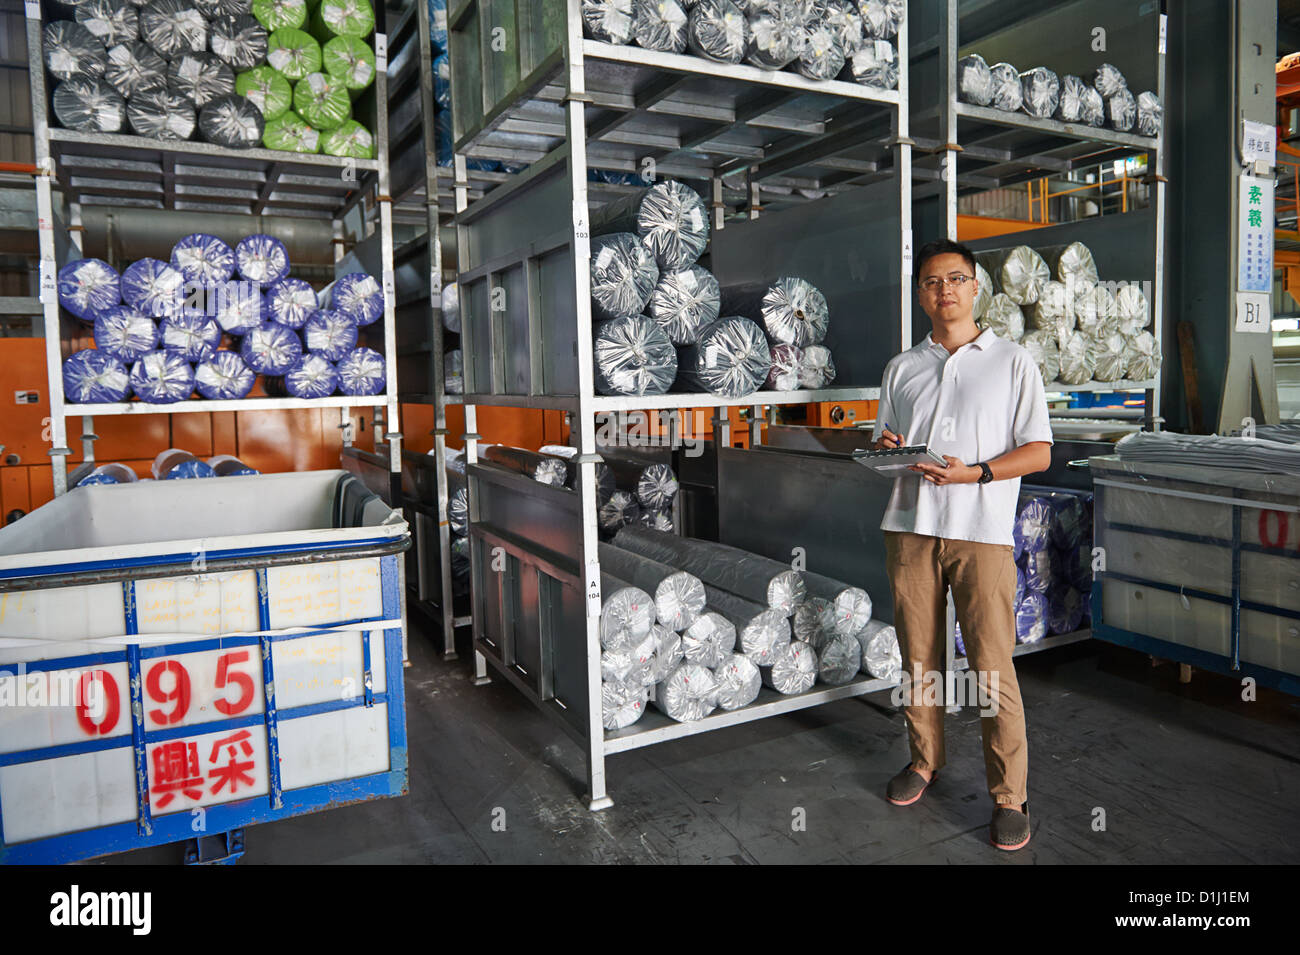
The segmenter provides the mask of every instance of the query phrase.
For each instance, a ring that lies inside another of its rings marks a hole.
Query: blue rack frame
[[[365,624],[403,618],[397,553],[379,556],[382,616],[376,619],[344,621],[288,635],[201,638],[182,643],[142,646],[136,643],[121,650],[23,663],[25,673],[126,662],[131,676],[131,734],[0,755],[0,767],[131,746],[136,771],[137,819],[10,845],[3,843],[3,804],[0,808],[0,864],[54,864],[193,839],[192,814],[181,810],[155,819],[150,811],[146,757],[147,745],[189,735],[237,730],[261,724],[266,728],[268,793],[241,800],[203,807],[207,835],[373,799],[406,795],[409,781],[403,682],[402,627],[391,627],[376,631]],[[264,682],[264,712],[186,726],[155,729],[145,728],[139,675],[142,660],[244,646],[259,648]],[[387,703],[389,769],[385,772],[285,791],[281,788],[277,726],[289,720],[358,707],[370,707]],[[363,691],[358,697],[281,709],[276,708],[271,648],[274,643],[323,634],[362,631]],[[370,651],[371,633],[382,633],[386,680],[385,692],[374,693]],[[128,635],[137,633],[133,580],[123,581],[125,628]],[[257,568],[260,627],[270,629],[265,566]],[[266,558],[267,548],[229,552],[232,558]],[[147,568],[158,561],[153,559],[139,562],[140,578],[152,577]],[[19,673],[19,664],[0,664],[0,675]],[[274,548],[279,555],[304,552],[312,548]],[[68,570],[66,566],[40,569],[42,573]],[[115,567],[134,566],[131,562],[113,562]],[[349,559],[345,550],[334,559]]]

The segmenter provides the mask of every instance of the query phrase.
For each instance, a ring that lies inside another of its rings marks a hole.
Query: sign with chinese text
[[[1243,174],[1240,178],[1238,240],[1238,290],[1248,292],[1271,292],[1273,285],[1274,184],[1272,180]]]

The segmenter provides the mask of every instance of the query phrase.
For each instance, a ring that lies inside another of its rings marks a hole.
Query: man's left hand
[[[966,465],[954,456],[944,455],[947,464],[946,468],[926,462],[911,466],[910,470],[922,474],[924,478],[932,484],[941,485],[977,483],[982,474],[980,467]]]

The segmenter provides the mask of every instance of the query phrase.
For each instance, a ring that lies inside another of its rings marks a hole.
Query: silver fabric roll
[[[1126,132],[1132,131],[1137,119],[1137,108],[1136,99],[1128,89],[1122,89],[1105,99],[1107,126],[1117,131]]]
[[[104,77],[122,97],[128,98],[140,93],[165,91],[167,64],[147,43],[136,41],[128,44],[120,44],[108,50]]]
[[[555,487],[564,487],[568,472],[564,461],[528,450],[498,445],[480,446],[480,459],[526,476],[540,483]]]
[[[961,101],[978,106],[989,106],[993,96],[993,81],[989,66],[979,54],[970,54],[959,59],[957,65],[957,78],[958,96]]]
[[[801,641],[795,641],[778,647],[772,652],[772,665],[761,670],[764,683],[784,695],[790,695],[805,692],[814,686],[818,670],[818,659],[816,651],[808,644]]]
[[[594,377],[597,391],[609,395],[658,395],[667,393],[677,376],[678,355],[669,337],[661,326],[651,318],[639,315],[612,319],[596,326],[594,337]]]
[[[216,98],[233,94],[235,87],[234,74],[230,67],[212,54],[200,52],[180,54],[170,62],[168,70],[168,87],[171,92],[182,95],[196,108],[201,108]]]
[[[818,676],[821,682],[831,685],[842,685],[851,682],[859,673],[862,661],[862,649],[857,637],[847,634],[836,634],[829,639],[823,650],[819,651]]]
[[[266,125],[262,113],[251,101],[239,95],[225,95],[209,100],[199,113],[198,123],[203,139],[211,143],[230,148],[254,148],[261,143]]]
[[[139,13],[136,6],[123,0],[79,0],[74,11],[76,21],[80,23],[107,48],[137,40],[139,36]]]
[[[217,57],[237,71],[248,70],[265,62],[268,50],[268,32],[252,15],[214,17],[210,22],[210,49]]]
[[[796,70],[806,77],[816,80],[830,80],[838,76],[844,68],[846,55],[838,30],[825,18],[809,20],[806,28],[804,48],[795,62]]]
[[[668,179],[638,193],[601,207],[592,213],[592,234],[598,236],[608,236],[616,234],[634,234],[652,255],[657,269],[667,271],[680,271],[693,266],[707,248],[710,234],[710,222],[707,208],[697,192],[680,182]]]
[[[1083,79],[1074,75],[1066,75],[1061,78],[1061,92],[1055,118],[1068,123],[1083,124],[1099,127],[1104,123],[1104,102],[1100,95]]]
[[[802,347],[823,342],[829,326],[829,308],[821,291],[805,280],[797,277],[783,277],[770,284],[758,283],[726,287],[721,291],[721,309],[724,314],[743,316],[761,324],[772,342],[791,344]]]
[[[629,43],[632,37],[634,10],[633,0],[581,0],[581,10],[584,26],[589,36],[600,41],[621,45]]]
[[[1101,285],[1091,286],[1085,285],[1075,286],[1071,304],[1076,326],[1080,331],[1093,335],[1098,334],[1103,327],[1115,324],[1115,298],[1108,288]]]
[[[1128,337],[1135,335],[1150,324],[1150,313],[1147,298],[1137,283],[1119,287],[1115,292],[1115,319],[1122,334]]]
[[[902,661],[900,648],[895,628],[884,621],[875,620],[856,636],[862,651],[862,670],[877,679],[897,682],[902,672]]]
[[[1092,352],[1095,366],[1093,376],[1095,380],[1106,382],[1122,379],[1132,358],[1132,353],[1128,347],[1128,343],[1124,335],[1116,331],[1103,329],[1101,334],[1091,337]]]
[[[736,650],[737,628],[725,617],[715,611],[706,611],[682,632],[682,652],[688,662],[702,665],[711,669],[718,666]]]
[[[892,42],[884,39],[867,39],[858,50],[846,59],[847,67],[853,80],[862,85],[885,90],[896,89],[898,82],[898,61],[897,52]]]
[[[977,261],[975,269],[975,275],[978,285],[974,301],[973,316],[977,321],[984,317],[993,299],[995,293],[994,282],[987,270]]]
[[[1081,95],[1082,102],[1081,113],[1088,125],[1097,128],[1104,127],[1106,119],[1105,101],[1101,94],[1093,87],[1086,87]]]
[[[652,599],[646,592],[611,575],[602,572],[601,578],[602,594],[602,604],[600,616],[600,638],[602,648],[606,650],[630,649],[651,635],[654,616],[654,607]]]
[[[464,394],[464,369],[463,354],[460,349],[454,349],[447,352],[444,357],[444,385],[446,394]]]
[[[1129,380],[1144,381],[1154,378],[1161,365],[1161,356],[1154,336],[1149,331],[1142,331],[1133,337],[1130,343],[1131,357],[1125,371],[1124,377]]]
[[[646,687],[654,684],[655,657],[657,644],[653,633],[648,633],[640,640],[619,648],[602,650],[600,659],[602,680],[609,682],[625,682],[630,681]]]
[[[824,388],[834,381],[836,372],[830,349],[823,345],[810,345],[802,350],[798,371],[798,382],[800,387],[815,390]]]
[[[1136,132],[1143,136],[1154,137],[1158,136],[1161,130],[1163,118],[1163,108],[1157,95],[1149,90],[1136,95]]]
[[[793,638],[806,643],[820,651],[834,633],[834,607],[830,601],[816,596],[809,596],[796,608],[792,622]]]
[[[622,527],[637,521],[640,515],[640,505],[631,493],[624,491],[615,491],[606,502],[599,507],[597,513],[597,522],[601,531],[611,535]]]
[[[685,630],[698,619],[705,609],[706,599],[702,582],[695,575],[679,570],[675,565],[660,561],[651,556],[623,548],[621,542],[627,534],[644,529],[630,525],[617,532],[615,544],[599,543],[598,559],[605,570],[653,594],[657,622],[670,629],[680,632]]]
[[[675,529],[671,512],[660,510],[649,510],[643,509],[639,519],[639,524],[648,528],[668,533],[672,533]]]
[[[651,636],[655,643],[655,655],[652,670],[653,683],[659,683],[666,679],[673,669],[684,660],[681,635],[655,622],[651,627]]]
[[[461,333],[461,321],[459,297],[459,287],[455,281],[444,285],[442,292],[442,319],[444,328],[448,331],[457,334]]]
[[[1032,117],[1042,119],[1052,118],[1056,112],[1060,101],[1060,81],[1056,73],[1044,67],[1035,67],[1020,74],[1022,97],[1021,109]]]
[[[1028,246],[1022,245],[1011,249],[1006,253],[1000,268],[999,278],[1001,290],[1017,304],[1022,306],[1036,303],[1043,286],[1050,280],[1051,274],[1047,264],[1037,252]]]
[[[687,722],[701,719],[709,715],[716,707],[717,684],[710,669],[690,662],[684,662],[676,667],[663,681],[656,685],[653,696],[654,705],[669,717],[679,722]]]
[[[661,272],[658,283],[652,293],[646,308],[646,314],[662,328],[674,345],[688,345],[697,341],[700,331],[719,317],[720,291],[716,278],[706,270],[698,266],[692,266],[684,270]]]
[[[1051,332],[1057,336],[1058,342],[1074,328],[1074,314],[1071,308],[1070,297],[1066,285],[1053,279],[1043,283],[1036,302],[1027,309],[1028,323],[1033,329]]]
[[[1070,288],[1080,284],[1096,284],[1098,280],[1098,271],[1092,251],[1084,243],[1075,241],[1067,245],[1050,247],[1039,250],[1055,279]]]
[[[1093,350],[1091,336],[1083,332],[1069,332],[1060,340],[1059,353],[1059,380],[1065,384],[1076,385],[1082,384],[1092,379],[1095,371],[1095,356]]]
[[[863,21],[864,31],[867,36],[875,38],[889,38],[895,36],[901,23],[907,14],[906,0],[859,0],[859,8]]]
[[[803,349],[793,345],[779,343],[770,347],[771,365],[766,384],[767,390],[782,391],[792,391],[800,388],[801,372],[803,361]]]
[[[1013,65],[1004,62],[990,66],[990,76],[992,87],[992,95],[989,105],[997,109],[1012,112],[1020,111],[1023,100],[1022,87],[1019,73]]]
[[[614,540],[616,546],[693,574],[706,584],[780,611],[788,618],[806,595],[803,574],[779,562],[724,544],[681,537],[631,525],[620,531]]]
[[[126,103],[118,92],[104,79],[74,78],[58,84],[54,89],[52,100],[53,111],[60,125],[66,128],[81,131],[107,133],[121,132],[125,122]]]
[[[644,713],[651,690],[632,681],[618,683],[603,682],[601,687],[602,723],[606,730],[618,730],[634,724]]]
[[[688,20],[688,46],[693,53],[703,58],[722,63],[738,63],[745,57],[749,36],[748,22],[741,9],[729,0],[698,0],[690,10]]]
[[[999,292],[991,297],[991,303],[985,311],[980,321],[983,327],[991,329],[998,337],[1013,341],[1019,341],[1025,333],[1025,319],[1021,308],[1004,293]]]
[[[679,483],[671,467],[665,464],[651,464],[644,469],[637,483],[636,495],[639,502],[644,508],[655,510],[664,510],[672,507],[679,489]]]
[[[185,53],[201,52],[207,48],[207,22],[199,10],[184,0],[153,0],[144,6],[139,15],[139,36],[168,61]]]
[[[714,675],[717,686],[717,705],[724,710],[735,710],[748,705],[756,699],[762,685],[762,678],[758,666],[745,655],[737,653],[729,655],[718,667],[714,668]]]
[[[639,316],[646,306],[659,278],[659,271],[651,252],[636,235],[627,232],[594,237],[591,241],[591,291],[593,315],[599,319]]]
[[[864,589],[815,573],[805,571],[803,575],[807,594],[829,602],[832,608],[829,622],[834,633],[850,635],[859,631],[872,619],[872,601]]]
[[[759,666],[770,665],[770,655],[773,648],[782,643],[788,643],[791,638],[790,622],[782,613],[714,587],[705,585],[706,605],[709,610],[720,614],[728,619],[736,629],[735,651],[748,655]]]
[[[1059,347],[1055,336],[1051,331],[1028,331],[1021,340],[1020,344],[1027,349],[1037,365],[1045,383],[1050,383],[1058,379],[1060,368]]]
[[[803,52],[807,39],[807,10],[804,0],[766,0],[760,4],[751,4],[751,12],[747,13],[749,25],[749,39],[745,59],[747,63],[768,70],[779,70],[795,61]]]
[[[683,53],[687,45],[687,26],[688,20],[684,7],[676,0],[634,0],[634,13],[632,36],[640,47],[664,52]]]
[[[63,81],[74,79],[95,79],[103,76],[106,68],[106,57],[103,43],[82,24],[69,20],[60,20],[46,24],[43,31],[43,47],[45,67],[56,80]]]
[[[824,20],[835,33],[845,57],[849,57],[860,49],[866,39],[862,18],[857,6],[856,0],[817,0],[814,9],[814,15]]]
[[[1100,94],[1104,98],[1108,99],[1121,90],[1127,89],[1127,81],[1121,72],[1111,64],[1103,63],[1094,72],[1092,85]]]
[[[721,318],[702,329],[698,343],[683,347],[679,353],[678,382],[687,390],[701,391],[726,398],[741,398],[761,388],[768,376],[771,362],[769,346],[762,329],[755,323],[743,317],[730,316]]]

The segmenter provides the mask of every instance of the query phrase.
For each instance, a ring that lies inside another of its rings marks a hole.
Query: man
[[[946,466],[924,463],[909,469],[917,473],[897,478],[883,523],[897,634],[908,676],[941,672],[946,635],[946,589],[951,588],[971,667],[993,691],[992,714],[981,719],[988,788],[995,804],[989,832],[992,844],[1007,851],[1022,848],[1030,839],[1027,797],[1027,743],[1023,709],[1014,667],[1016,568],[1012,556],[1012,534],[1020,477],[1049,468],[1052,437],[1041,374],[1026,349],[976,326],[972,310],[978,287],[973,254],[963,244],[937,239],[918,250],[914,276],[920,302],[933,327],[923,342],[893,358],[885,369],[874,436],[877,449],[926,444],[944,456]],[[887,799],[900,807],[915,803],[944,764],[943,704],[924,706],[917,686],[906,710],[912,762],[888,783]]]

